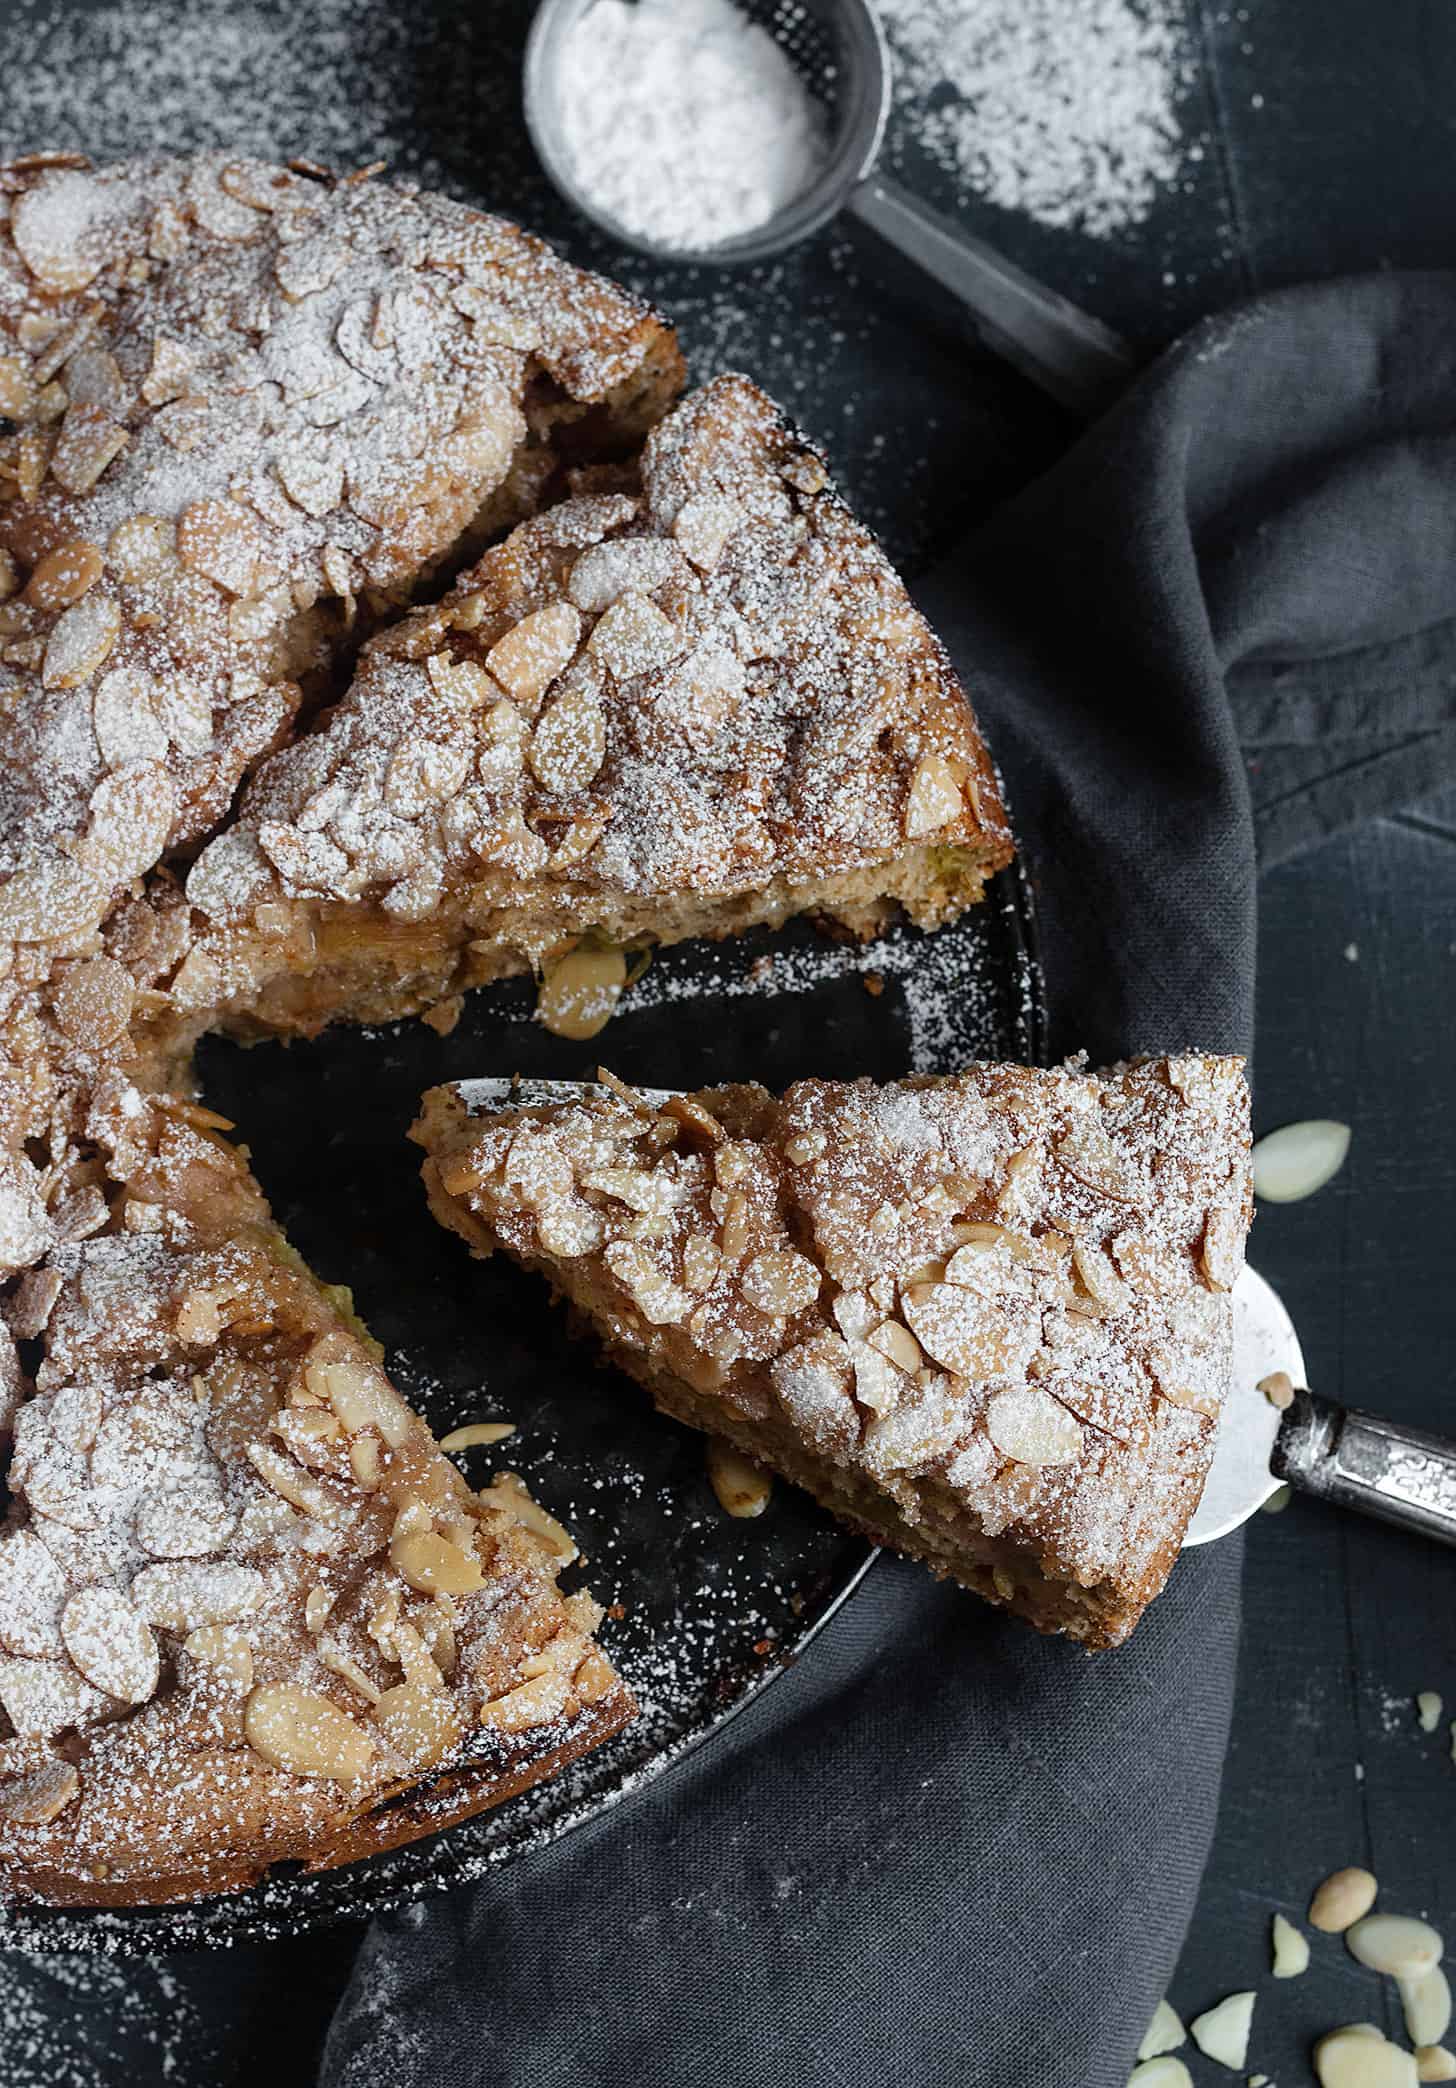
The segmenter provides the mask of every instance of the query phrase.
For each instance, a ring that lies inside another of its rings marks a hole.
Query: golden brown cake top
[[[600,1292],[591,1309],[627,1350],[650,1341],[662,1364],[748,1418],[786,1421],[813,1456],[883,1489],[915,1522],[936,1519],[1023,1547],[1049,1579],[1110,1590],[1135,1613],[1161,1580],[1197,1499],[1231,1365],[1231,1304],[1250,1212],[1247,1094],[1239,1061],[1188,1056],[1096,1074],[978,1065],[959,1076],[874,1084],[801,1081],[779,1100],[739,1087],[655,1108],[590,1090],[580,1102],[469,1115],[470,1087],[434,1091],[418,1134],[434,1155],[434,1182],[513,1251],[569,1265],[578,1300],[583,1266]]]
[[[976,722],[946,658],[878,547],[829,488],[824,468],[745,377],[720,377],[677,407],[647,440],[638,477],[570,499],[520,527],[460,580],[445,603],[376,638],[328,727],[271,759],[247,790],[238,823],[202,855],[186,886],[192,903],[224,922],[282,895],[376,903],[405,920],[429,914],[452,888],[483,888],[493,905],[532,900],[569,911],[585,892],[648,899],[716,899],[886,862],[916,842],[942,843],[991,868],[1009,859],[1010,840]]]
[[[20,871],[0,893],[0,938],[23,943],[84,935],[123,884],[221,817],[246,766],[285,733],[305,682],[335,664],[358,603],[387,604],[459,541],[549,424],[640,383],[661,408],[681,369],[670,335],[629,295],[571,268],[518,228],[442,198],[362,179],[336,181],[217,154],[91,170],[81,163],[22,162],[0,174],[0,409],[16,426],[0,445],[0,649],[0,873]]]

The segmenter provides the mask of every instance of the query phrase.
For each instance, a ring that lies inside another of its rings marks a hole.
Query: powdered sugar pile
[[[716,246],[765,224],[807,189],[824,157],[819,117],[792,65],[768,33],[751,22],[728,0],[595,0],[564,42],[556,94],[573,175],[592,202],[629,231],[658,246],[700,250]]]
[[[1006,210],[1106,238],[1147,218],[1159,195],[1202,148],[1183,134],[1179,103],[1193,72],[1181,0],[880,0],[896,63],[896,104],[904,139],[917,140],[963,188]]]

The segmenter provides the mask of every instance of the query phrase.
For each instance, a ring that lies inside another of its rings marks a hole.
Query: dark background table
[[[516,113],[515,78],[527,6],[299,2],[281,48],[272,11],[173,0],[106,8],[1,0],[0,150],[80,145],[99,157],[155,143],[228,143],[367,160],[377,139],[440,185],[508,211],[656,294],[681,325],[696,374],[739,362],[754,372],[824,445],[849,495],[911,572],[1068,440],[1059,415],[933,315],[884,293],[874,259],[831,232],[802,254],[749,273],[656,272],[613,252],[565,214],[532,164]],[[1241,1681],[1217,1844],[1172,1996],[1187,2016],[1236,1987],[1261,1985],[1251,2063],[1286,2088],[1308,2079],[1308,2039],[1336,2022],[1390,2017],[1390,1990],[1324,1938],[1304,1979],[1273,1985],[1266,1974],[1269,1914],[1299,1915],[1317,1878],[1344,1862],[1370,1865],[1390,1907],[1424,1914],[1456,1937],[1456,1779],[1448,1727],[1420,1736],[1410,1699],[1432,1687],[1456,1714],[1456,1559],[1413,1540],[1300,1503],[1250,1530]],[[1261,1129],[1309,1114],[1343,1117],[1355,1130],[1346,1171],[1313,1201],[1260,1214],[1252,1252],[1296,1313],[1314,1384],[1342,1399],[1449,1429],[1456,1146],[1450,1019],[1456,1007],[1456,796],[1362,830],[1265,878],[1255,1112]],[[1361,268],[1456,265],[1456,9],[1426,0],[1273,0],[1238,8],[1188,2],[1185,126],[1206,148],[1144,224],[1111,241],[1046,229],[958,196],[901,121],[891,143],[910,183],[1151,350],[1202,313],[1259,288]],[[356,1940],[340,1932],[303,1942],[143,1967],[13,1960],[0,1965],[0,2080],[15,2088],[151,2081],[304,2083]],[[170,35],[183,61],[210,44],[237,91],[190,96],[163,54]],[[58,2033],[45,1995],[59,1986],[72,2001],[73,2029]],[[1233,2077],[1193,2054],[1200,2084]]]

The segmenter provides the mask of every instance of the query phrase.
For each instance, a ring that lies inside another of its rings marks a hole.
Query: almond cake
[[[1166,1579],[1201,1491],[1232,1366],[1232,1298],[1251,1210],[1248,1097],[1240,1060],[1189,1056],[1128,1064],[1101,1074],[992,1065],[891,1083],[799,1081],[779,1100],[757,1086],[731,1086],[690,1096],[642,1096],[614,1081],[541,1100],[497,1082],[434,1089],[413,1135],[427,1149],[424,1177],[434,1213],[482,1255],[498,1247],[543,1274],[667,1414],[704,1429],[804,1487],[842,1519],[1031,1621],[1096,1648],[1120,1644]]]
[[[0,169],[0,1412],[10,1443],[0,1577],[0,1891],[75,1905],[130,1904],[242,1888],[283,1858],[321,1867],[428,1832],[545,1777],[631,1717],[631,1697],[594,1641],[595,1603],[555,1585],[573,1545],[508,1474],[472,1493],[392,1387],[345,1294],[318,1284],[285,1242],[225,1123],[196,1102],[190,1052],[203,1032],[312,1034],[329,1021],[422,1011],[464,986],[530,965],[577,1034],[620,992],[625,946],[818,911],[861,933],[897,904],[928,926],[969,904],[1011,847],[992,769],[955,676],[876,547],[828,489],[822,464],[745,379],[723,378],[673,409],[684,371],[672,330],[628,293],[569,266],[515,226],[406,186],[216,153],[94,170],[74,154],[37,155]]]

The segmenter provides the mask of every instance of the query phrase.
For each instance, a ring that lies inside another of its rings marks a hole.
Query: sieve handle
[[[1125,388],[1137,367],[1131,348],[1116,332],[1035,280],[991,248],[919,201],[888,177],[876,172],[861,181],[847,199],[846,211],[960,299],[984,342],[1065,406],[1088,420],[1103,411]]]

